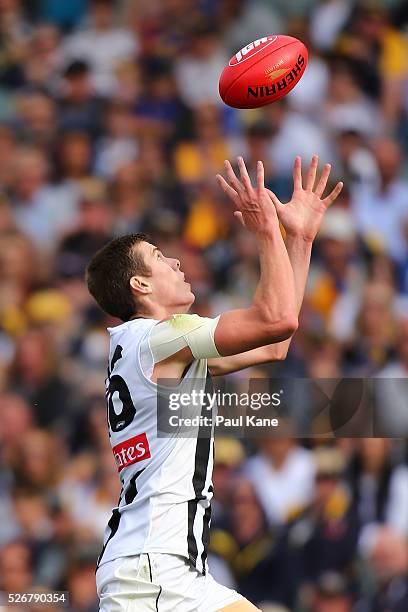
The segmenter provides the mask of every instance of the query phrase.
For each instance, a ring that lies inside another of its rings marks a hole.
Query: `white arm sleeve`
[[[155,363],[162,361],[167,358],[176,353],[187,346],[189,347],[195,359],[205,359],[213,357],[219,357],[220,355],[215,345],[214,338],[215,330],[219,320],[219,316],[214,319],[201,317],[194,314],[176,314],[170,319],[159,323],[152,328],[149,339],[150,347]]]

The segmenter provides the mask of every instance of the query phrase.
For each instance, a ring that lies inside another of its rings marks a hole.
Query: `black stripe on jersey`
[[[197,512],[198,502],[205,499],[203,492],[206,480],[211,447],[213,443],[211,437],[211,427],[204,425],[199,427],[195,457],[195,468],[192,482],[195,495],[195,498],[188,501],[188,530],[187,534],[188,552],[188,557],[191,564],[197,568],[198,546],[194,532],[194,523]],[[205,388],[206,393],[211,393],[213,389],[211,379],[208,373]],[[206,509],[207,518],[204,516],[204,530],[206,521],[209,526],[211,507]],[[202,417],[208,416],[208,411],[207,406],[203,404],[201,412]],[[202,542],[206,541],[207,535],[204,539],[204,532],[202,538]],[[204,565],[201,572],[205,573]],[[206,549],[204,549],[203,555],[207,553]]]
[[[110,368],[108,368],[108,375],[110,376],[114,368],[117,361],[122,358],[123,349],[121,345],[117,345],[113,356],[110,364]]]
[[[125,495],[125,499],[127,505],[133,502],[136,497],[138,493],[136,482],[137,478],[143,473],[145,468],[143,468],[143,469],[133,475],[129,482]]]
[[[150,557],[148,553],[147,554],[148,561],[149,567],[150,581],[151,583],[153,582],[151,566]]]
[[[205,563],[207,558],[209,542],[210,542],[210,529],[209,524],[210,526],[211,512],[211,506],[209,506],[206,508],[203,520],[203,532],[202,536],[203,550],[201,557],[203,569],[205,568]]]
[[[159,598],[162,592],[162,586],[159,586],[159,590],[158,594],[156,598],[155,604],[155,608],[156,612],[158,612],[158,604]],[[148,553],[147,554],[148,561],[149,565],[150,581],[152,584],[153,582],[153,580],[151,566],[150,557]]]
[[[193,499],[188,501],[188,532],[187,536],[188,548],[188,556],[190,561],[195,568],[196,564],[198,553],[197,543],[194,534],[193,530],[194,520],[196,515],[197,509],[197,499]]]
[[[112,515],[108,523],[108,527],[111,529],[111,533],[110,533],[108,538],[105,543],[97,561],[97,568],[98,568],[101,560],[106,549],[107,545],[116,533],[119,527],[121,515],[117,508],[115,508],[112,513]]]
[[[160,589],[156,599],[156,612],[159,612],[158,604],[159,598],[162,592],[162,588],[160,585]]]
[[[117,532],[120,524],[121,514],[118,508],[116,508],[112,511],[112,515],[108,523],[108,527],[110,527],[111,531],[108,538],[105,543],[97,561],[97,567],[98,567],[109,542],[114,536]],[[136,481],[138,477],[143,472],[145,468],[144,468],[132,476],[129,482],[129,484],[125,492],[125,500],[126,504],[132,503],[137,495],[138,491],[136,485]],[[123,487],[118,502],[118,506],[119,508],[122,499],[123,491]]]

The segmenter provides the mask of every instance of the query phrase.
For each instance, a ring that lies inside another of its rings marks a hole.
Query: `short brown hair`
[[[99,250],[91,259],[86,270],[86,280],[89,291],[102,309],[107,313],[126,322],[137,313],[137,301],[132,293],[129,281],[132,276],[139,274],[145,276],[151,276],[151,270],[145,263],[142,256],[135,247],[141,242],[149,240],[145,234],[138,233],[122,236],[111,241]]]

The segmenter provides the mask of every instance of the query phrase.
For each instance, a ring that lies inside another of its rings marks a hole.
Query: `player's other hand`
[[[238,166],[240,174],[240,181],[236,176],[230,162],[227,159],[224,164],[226,176],[225,180],[220,174],[216,177],[219,185],[235,206],[235,210],[234,214],[241,222],[246,227],[255,233],[267,233],[279,231],[279,224],[276,206],[270,194],[264,184],[264,167],[262,161],[257,161],[257,183],[255,187],[252,186],[243,158],[239,156],[238,161]]]
[[[318,156],[314,155],[309,166],[304,187],[302,183],[302,163],[300,157],[296,157],[293,169],[294,190],[291,201],[283,205],[272,191],[267,190],[270,197],[275,206],[280,221],[285,229],[287,236],[300,237],[307,241],[313,241],[319,230],[326,210],[337,198],[343,187],[343,183],[339,182],[327,197],[322,198],[331,172],[331,164],[326,164],[316,185],[316,177],[319,160]]]

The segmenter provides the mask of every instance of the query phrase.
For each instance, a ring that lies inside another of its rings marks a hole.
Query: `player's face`
[[[149,279],[152,289],[152,298],[161,305],[176,308],[175,312],[187,312],[189,308],[194,301],[195,297],[191,290],[191,285],[186,281],[178,259],[166,257],[157,247],[149,243],[144,243],[141,247],[143,250],[145,262],[151,268],[151,276]]]

